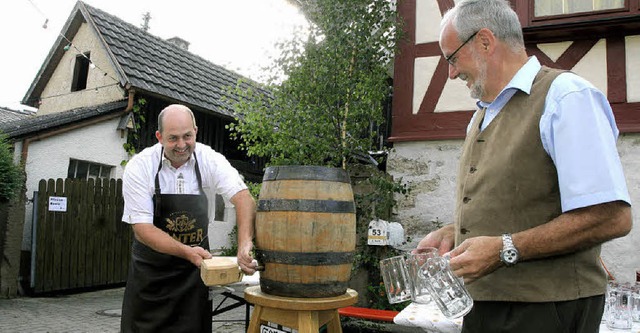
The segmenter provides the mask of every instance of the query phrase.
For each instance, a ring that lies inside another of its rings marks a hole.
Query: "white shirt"
[[[162,145],[158,143],[145,149],[131,158],[126,166],[123,177],[123,188],[124,208],[122,221],[130,224],[141,223],[153,223],[153,196],[155,192],[155,178],[161,159],[163,164],[158,174],[161,193],[166,194],[200,194],[195,168],[195,161],[193,156],[184,164],[176,169],[171,164],[161,153]],[[215,194],[217,193],[223,196],[227,201],[241,190],[248,188],[237,171],[222,154],[218,153],[208,146],[197,142],[193,153],[196,155],[202,178],[202,185],[210,206],[209,212],[215,203]],[[183,184],[179,180],[183,178]]]

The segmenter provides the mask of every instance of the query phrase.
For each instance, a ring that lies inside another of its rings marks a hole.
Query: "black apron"
[[[204,284],[200,276],[200,270],[190,262],[181,258],[157,252],[134,238],[132,246],[132,258],[123,300],[121,327],[121,332],[183,332],[188,333],[203,332],[212,333],[212,303],[209,299],[209,289]],[[158,175],[162,165],[162,159],[155,178],[154,213],[154,225],[184,244],[203,247],[208,250],[208,203],[202,187],[202,180],[197,160],[194,153],[196,175],[200,191],[200,195],[180,194],[161,194]]]

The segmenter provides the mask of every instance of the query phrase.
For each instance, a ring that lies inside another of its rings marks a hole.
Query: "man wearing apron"
[[[132,225],[135,236],[132,247],[132,258],[123,301],[121,332],[212,332],[212,304],[208,297],[208,289],[201,280],[199,267],[203,260],[211,257],[208,240],[208,200],[204,189],[211,189],[220,194],[235,205],[238,230],[238,264],[245,274],[254,274],[256,264],[248,252],[252,249],[253,225],[255,217],[255,202],[238,173],[223,156],[205,145],[195,142],[197,130],[193,113],[187,107],[180,105],[171,105],[162,110],[158,118],[157,144],[135,155],[128,163],[123,176],[123,188],[124,206],[123,221]]]

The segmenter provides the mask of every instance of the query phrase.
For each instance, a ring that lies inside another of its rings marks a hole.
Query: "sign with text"
[[[267,326],[263,324],[260,327],[260,333],[290,333],[291,331],[289,330],[288,332],[284,330],[279,329]]]
[[[65,197],[58,197],[50,196],[49,199],[49,211],[67,212],[67,198]]]
[[[368,240],[367,245],[374,245],[383,246],[388,245],[388,236],[389,226],[388,222],[383,220],[378,219],[370,221],[368,229]]]

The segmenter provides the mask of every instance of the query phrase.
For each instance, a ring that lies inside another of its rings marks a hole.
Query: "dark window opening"
[[[76,58],[73,76],[71,91],[78,91],[86,89],[88,76],[90,65],[90,53],[88,52],[81,55],[76,56]]]
[[[224,200],[221,195],[217,194],[216,193],[215,200],[215,213],[214,220],[217,221],[224,221],[224,216],[225,204]]]
[[[111,166],[102,164],[79,160],[71,159],[69,163],[68,172],[67,178],[82,179],[87,179],[110,178],[112,169],[115,167]]]

